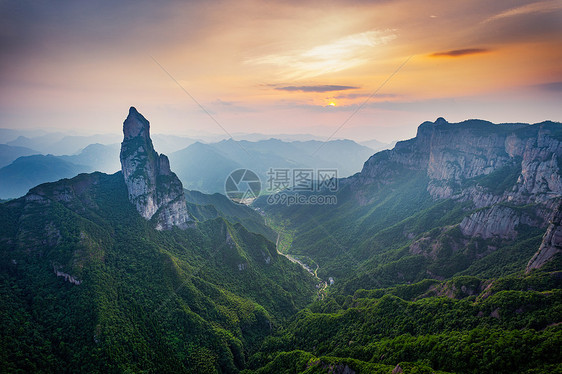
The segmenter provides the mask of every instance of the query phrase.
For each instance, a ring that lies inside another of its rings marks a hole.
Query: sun
[[[331,102],[330,101],[328,105],[334,107],[336,106],[336,103],[332,101]]]

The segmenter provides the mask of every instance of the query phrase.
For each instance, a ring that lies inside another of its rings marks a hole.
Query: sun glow
[[[279,53],[260,56],[246,60],[246,64],[260,65],[264,64],[277,66],[283,68],[277,72],[286,79],[310,78],[330,73],[334,73],[356,67],[365,64],[370,61],[370,55],[375,47],[385,45],[397,38],[396,30],[392,29],[372,30],[360,33],[344,36],[329,43],[283,51]]]

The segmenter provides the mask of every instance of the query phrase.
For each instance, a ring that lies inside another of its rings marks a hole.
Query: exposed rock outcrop
[[[436,199],[453,198],[463,201],[471,200],[479,207],[487,206],[503,201],[512,201],[520,203],[530,203],[543,202],[562,195],[562,182],[558,158],[562,155],[562,141],[554,133],[559,132],[562,125],[552,122],[545,122],[533,125],[521,124],[505,124],[497,125],[486,121],[472,120],[459,123],[449,123],[440,117],[434,123],[426,122],[420,125],[415,138],[397,143],[394,149],[377,153],[366,162],[360,174],[353,178],[362,182],[378,183],[392,177],[400,169],[425,170],[429,179],[427,190]],[[496,191],[480,186],[475,178],[490,174],[503,169],[507,172],[516,173],[513,184],[500,191]],[[466,184],[467,180],[474,180],[473,184]]]
[[[62,277],[66,281],[72,284],[79,285],[83,282],[82,281],[71,275],[60,270],[62,266],[58,265],[53,265],[53,270],[57,277]]]
[[[124,139],[121,145],[120,157],[123,174],[128,191],[129,199],[135,206],[138,212],[147,220],[151,219],[155,220],[156,228],[160,230],[168,230],[175,226],[186,229],[189,219],[182,183],[171,170],[167,156],[158,153],[154,150],[149,131],[150,127],[149,122],[132,106],[128,116],[124,122],[123,127]]]
[[[539,249],[530,260],[526,268],[527,273],[534,269],[540,268],[558,254],[562,252],[562,203],[558,208],[558,209],[554,217],[551,221],[543,238],[543,240]]]
[[[501,205],[494,205],[489,208],[477,211],[470,215],[464,218],[460,225],[461,232],[466,236],[473,237],[479,237],[486,239],[497,237],[504,239],[514,239],[517,235],[516,227],[520,224],[525,224],[531,226],[537,227],[542,224],[528,215],[520,213],[509,207]]]
[[[397,143],[394,149],[377,153],[366,162],[361,173],[346,180],[343,184],[350,184],[356,192],[356,198],[360,204],[368,204],[374,186],[390,183],[406,169],[423,173],[428,177],[427,190],[433,199],[453,199],[459,202],[468,203],[466,216],[459,225],[462,234],[467,238],[479,237],[485,239],[496,238],[506,240],[516,239],[519,225],[546,228],[562,199],[562,124],[548,121],[532,125],[519,123],[511,124],[496,124],[480,120],[470,120],[459,123],[450,123],[440,117],[434,122],[426,122],[420,125],[415,138]],[[528,266],[541,266],[559,251],[559,239],[562,234],[551,224],[542,246]],[[437,243],[432,243],[437,238],[423,238],[412,244],[411,253],[435,252]],[[365,190],[364,185],[372,186]]]

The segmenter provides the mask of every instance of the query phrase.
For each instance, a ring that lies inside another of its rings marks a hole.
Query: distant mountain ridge
[[[292,253],[309,256],[320,265],[319,275],[337,277],[349,282],[349,290],[368,286],[387,285],[430,278],[444,279],[456,274],[498,276],[493,262],[501,258],[514,270],[524,271],[527,264],[539,248],[548,223],[553,219],[562,201],[562,124],[548,121],[536,124],[496,124],[479,120],[470,120],[454,124],[441,119],[420,124],[416,138],[396,143],[395,149],[378,152],[366,161],[361,172],[341,181],[337,207],[313,206],[270,206],[261,201],[260,206],[289,223],[296,232]],[[547,260],[541,255],[542,264],[557,260],[557,251],[544,251],[552,256]]]
[[[16,139],[9,142],[6,144],[13,146],[21,146],[31,148],[43,154],[64,155],[73,155],[89,145],[97,143],[104,144],[114,144],[118,142],[120,138],[112,134],[104,134],[84,136],[69,136],[62,133],[47,133],[47,134],[35,137],[20,136]]]
[[[358,144],[350,140],[335,140],[324,142],[312,140],[287,142],[272,138],[254,142],[246,141],[224,140],[217,143],[205,144],[197,142],[182,150],[170,154],[170,160],[179,177],[187,188],[198,190],[208,193],[224,192],[224,183],[229,174],[236,169],[245,168],[254,171],[260,178],[265,187],[268,177],[267,173],[271,169],[324,168],[337,170],[338,176],[343,177],[351,175],[359,171],[365,159],[373,153],[372,149]]]
[[[372,149],[377,152],[382,150],[389,149],[393,148],[395,145],[397,141],[389,142],[391,143],[386,143],[373,139],[374,140],[364,141],[360,141],[359,144],[366,146]]]
[[[56,181],[60,179],[72,177],[81,173],[97,171],[113,173],[120,169],[119,158],[119,147],[115,145],[92,144],[82,150],[78,155],[64,156],[42,155],[32,151],[24,151],[34,155],[19,157],[10,164],[0,169],[0,198],[13,198],[25,195],[29,189],[39,184]],[[14,154],[11,149],[8,153]]]
[[[28,156],[40,153],[32,149],[24,147],[11,146],[4,144],[0,144],[0,168],[1,168],[10,164],[15,160],[20,157],[24,156]]]
[[[90,172],[94,170],[86,165],[78,165],[52,155],[33,155],[19,158],[9,165],[0,169],[0,198],[13,198],[23,196],[28,190],[37,185],[47,182],[53,182],[63,178],[70,178],[84,172]]]
[[[359,171],[365,159],[374,152],[370,149],[348,140],[335,140],[325,143],[318,141],[283,141],[270,138],[254,142],[246,141],[223,140],[217,143],[201,143],[189,138],[155,134],[151,139],[156,148],[169,155],[173,168],[186,188],[211,193],[224,193],[224,184],[227,177],[232,171],[241,168],[248,168],[257,171],[265,185],[267,178],[267,171],[271,168],[324,168],[337,169],[340,177],[350,175]],[[94,143],[86,146],[77,154],[57,156],[63,161],[58,164],[73,168],[80,172],[98,171],[112,173],[120,169],[118,143],[106,144]],[[61,148],[56,148],[59,155],[63,149],[69,150],[88,141],[116,140],[114,135],[106,135],[83,137],[66,137],[61,134],[47,134],[36,138],[28,139],[26,143],[20,139],[18,144],[35,145],[44,150],[53,150],[53,146],[57,141],[66,145]],[[12,168],[13,182],[9,178],[0,182],[0,198],[11,198],[24,195],[33,185],[16,183],[16,179],[24,179],[23,170]],[[7,166],[21,156],[42,153],[34,150],[0,144],[0,163],[4,159]],[[65,172],[57,172],[53,165],[50,174],[42,179],[34,178],[35,184],[53,181],[70,176]],[[45,163],[44,158],[39,157],[26,161],[29,169],[33,169],[31,162],[35,161]]]

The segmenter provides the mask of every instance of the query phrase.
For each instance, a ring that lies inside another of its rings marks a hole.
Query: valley
[[[282,233],[278,233],[278,236],[276,241],[276,245],[277,253],[285,257],[290,261],[299,265],[305,270],[313,276],[317,281],[321,281],[315,286],[318,290],[318,299],[323,299],[325,295],[325,291],[328,286],[327,282],[320,279],[317,274],[320,265],[316,265],[316,268],[312,271],[311,267],[304,263],[300,260],[289,254],[287,254],[279,249],[279,245],[281,234]],[[288,248],[284,248],[283,251],[289,250]]]
[[[529,374],[562,373],[562,0],[426,0],[175,1],[96,0],[18,1],[0,1],[0,374]]]
[[[234,203],[222,194],[185,189],[167,156],[156,152],[151,139],[149,121],[132,106],[124,123],[120,156],[121,170],[113,174],[94,172],[35,186],[25,196],[0,203],[1,346],[0,362],[5,371],[53,372],[62,366],[73,372],[298,373],[468,373],[555,372],[560,369],[562,340],[562,242],[560,237],[562,129],[561,123],[499,124],[474,120],[451,124],[442,118],[421,124],[416,137],[370,156],[359,173],[340,179],[336,205],[286,205],[269,203],[266,195],[255,200],[251,207]]]

